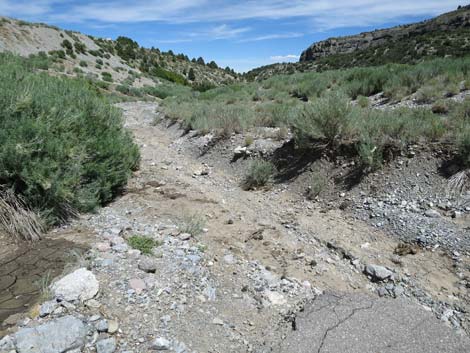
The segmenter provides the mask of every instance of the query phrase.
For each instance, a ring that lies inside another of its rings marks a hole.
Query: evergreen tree
[[[215,61],[211,61],[207,66],[210,68],[214,69],[218,69],[218,66]]]
[[[190,81],[194,81],[196,79],[195,74],[193,69],[192,67],[189,71],[188,78]]]

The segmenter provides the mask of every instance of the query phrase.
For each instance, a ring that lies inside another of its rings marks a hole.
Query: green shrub
[[[143,90],[146,94],[163,99],[169,97],[178,96],[180,97],[186,95],[190,92],[190,88],[178,85],[172,84],[158,84],[155,86],[144,86]]]
[[[102,79],[107,82],[113,82],[113,79],[111,73],[107,72],[102,72],[101,75],[102,75]]]
[[[73,51],[73,46],[71,42],[67,39],[66,39],[62,41],[61,46],[67,50],[74,52]]]
[[[466,168],[470,168],[470,128],[468,125],[460,131],[457,135],[457,139],[458,155],[462,162],[464,167]]]
[[[79,41],[76,41],[74,44],[75,51],[78,53],[85,54],[86,54],[86,45],[83,43]]]
[[[86,80],[51,77],[46,74],[36,73],[34,60],[24,59],[7,54],[0,54],[0,185],[10,188],[23,197],[28,206],[41,214],[48,224],[58,223],[77,211],[91,211],[112,199],[126,183],[133,169],[138,168],[139,152],[130,135],[124,130],[120,111],[113,107],[91,89]]]
[[[116,88],[117,91],[123,94],[130,96],[138,97],[142,97],[142,91],[136,88],[126,85],[118,85]]]
[[[362,108],[368,108],[369,106],[369,99],[366,97],[361,95],[357,97],[357,104]]]
[[[87,67],[88,65],[86,61],[82,60],[79,62],[79,66],[82,67]]]
[[[127,239],[129,245],[134,249],[140,250],[142,254],[150,255],[152,252],[153,248],[154,248],[160,245],[160,243],[151,238],[143,236],[135,235]]]
[[[254,160],[250,165],[247,173],[242,183],[243,190],[249,190],[261,187],[267,185],[270,181],[275,171],[274,165],[270,162],[262,160]]]
[[[65,59],[66,58],[66,54],[64,50],[52,50],[54,51],[49,51],[49,55],[54,56],[61,59]]]
[[[358,148],[358,155],[362,164],[363,168],[366,172],[374,171],[378,169],[382,166],[383,162],[383,153],[382,146],[371,141],[364,140],[360,142]]]
[[[353,110],[347,98],[339,92],[329,94],[325,97],[319,99],[312,104],[306,107],[300,116],[294,123],[294,132],[298,143],[301,146],[308,142],[312,138],[318,138],[325,139],[328,144],[335,144],[350,134],[350,128]]]
[[[179,226],[180,231],[183,233],[187,233],[192,235],[193,236],[197,236],[203,233],[204,228],[206,223],[203,217],[199,215],[195,214],[191,215],[185,215],[182,220],[182,221]]]
[[[315,172],[310,176],[308,184],[307,194],[307,198],[311,200],[313,200],[321,195],[325,190],[328,186],[329,179],[325,173],[319,172]]]
[[[164,69],[160,67],[156,67],[151,70],[151,74],[157,77],[159,77],[169,81],[172,82],[183,85],[187,85],[187,83],[186,79],[182,76],[178,74]]]

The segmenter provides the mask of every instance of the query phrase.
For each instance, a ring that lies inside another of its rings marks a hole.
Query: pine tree
[[[191,81],[194,81],[196,78],[193,68],[192,67],[189,71],[188,75],[188,79]]]

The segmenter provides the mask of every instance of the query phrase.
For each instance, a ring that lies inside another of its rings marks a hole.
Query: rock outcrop
[[[417,23],[399,26],[387,29],[381,29],[370,32],[366,32],[356,35],[335,38],[331,38],[313,44],[301,54],[300,62],[314,61],[320,58],[338,54],[347,54],[353,52],[383,45],[389,43],[435,31],[445,32],[470,27],[470,4],[469,6],[461,7],[455,11],[441,15],[433,19]]]

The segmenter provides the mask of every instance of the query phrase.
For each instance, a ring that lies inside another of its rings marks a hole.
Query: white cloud
[[[338,0],[334,1],[316,0],[243,0],[235,2],[222,0],[175,0],[171,1],[155,0],[138,0],[134,1],[114,0],[106,0],[90,3],[74,1],[74,5],[64,11],[50,11],[50,5],[60,1],[44,0],[38,2],[34,0],[34,5],[28,5],[25,1],[19,2],[30,7],[30,13],[47,12],[51,19],[70,21],[88,21],[111,22],[115,23],[124,22],[158,21],[172,23],[228,21],[254,19],[264,19],[309,18],[313,28],[327,29],[350,26],[360,26],[380,24],[405,16],[428,16],[455,9],[463,0],[418,0],[414,1],[404,0]],[[0,9],[19,8],[18,2],[11,0],[0,0]]]
[[[131,23],[149,21],[158,21],[170,23],[207,22],[222,22],[253,19],[269,19],[304,18],[309,19],[313,29],[327,29],[351,26],[360,26],[380,24],[405,16],[430,16],[454,9],[464,0],[417,0],[413,1],[405,0],[338,0],[334,1],[316,0],[243,0],[234,2],[227,0],[136,0],[132,1],[118,0],[85,1],[71,0],[0,0],[0,14],[27,17],[41,16],[41,20],[74,22],[93,21],[111,23]]]
[[[282,39],[295,38],[301,37],[304,35],[301,33],[283,33],[279,34],[272,34],[259,36],[248,38],[241,39],[239,42],[248,42],[261,41],[278,39]]]
[[[191,34],[191,36],[196,37],[207,37],[214,40],[221,39],[229,39],[237,37],[242,34],[252,30],[248,27],[244,27],[238,28],[231,27],[225,24],[222,25],[218,26],[212,28],[207,31],[197,32]]]
[[[301,56],[293,54],[290,54],[286,55],[281,55],[271,56],[270,59],[271,61],[280,62],[288,62],[297,61],[301,58],[299,57]]]
[[[232,27],[224,24],[218,26],[212,27],[206,30],[195,31],[191,32],[180,33],[179,37],[171,39],[156,39],[155,41],[159,43],[165,43],[169,44],[174,43],[180,43],[191,42],[201,40],[214,40],[231,39],[236,38],[245,33],[250,31],[252,29],[249,27]]]
[[[10,0],[0,0],[0,15],[9,16],[25,17],[36,16],[44,15],[53,12],[53,6],[59,2],[58,0],[44,0],[30,1],[18,0],[14,1]]]

